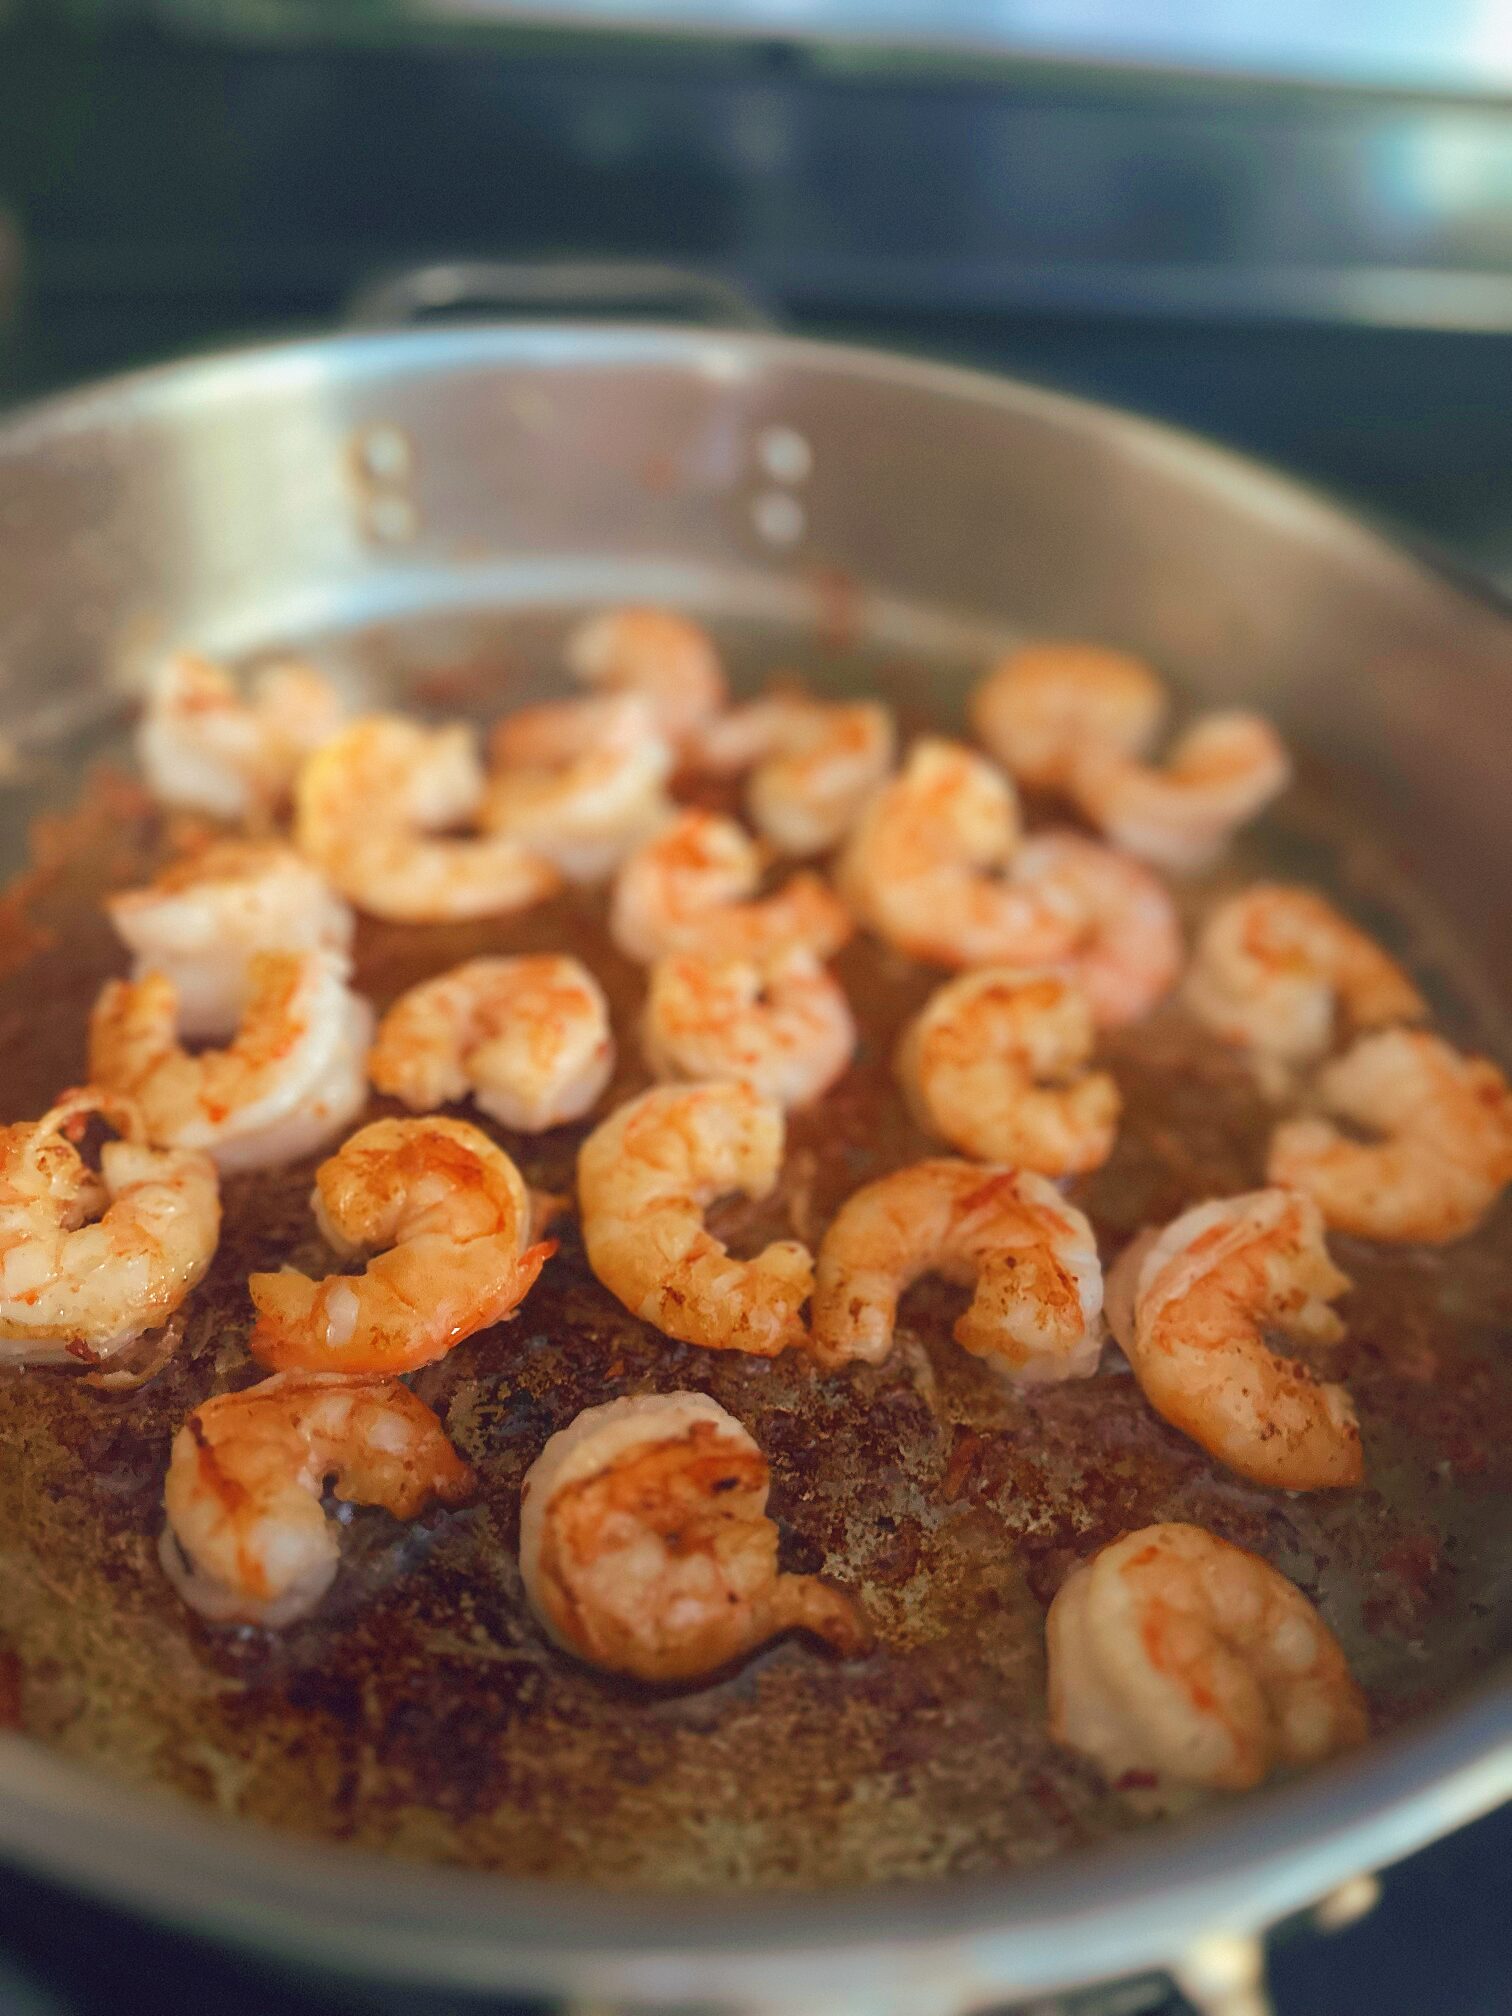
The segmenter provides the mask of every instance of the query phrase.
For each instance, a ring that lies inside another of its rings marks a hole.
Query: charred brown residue
[[[25,1668],[19,1655],[6,1645],[0,1643],[0,1729],[21,1730],[25,1727],[24,1708]]]
[[[890,1364],[827,1378],[793,1357],[769,1363],[675,1345],[625,1313],[591,1278],[573,1219],[555,1225],[563,1246],[514,1320],[467,1342],[413,1379],[478,1473],[477,1501],[400,1526],[380,1512],[343,1512],[343,1568],[319,1613],[280,1635],[205,1627],[170,1591],[154,1558],[170,1439],[196,1403],[260,1377],[247,1355],[247,1273],[286,1262],[320,1273],[332,1265],[309,1216],[312,1162],[226,1183],[223,1242],[171,1356],[139,1390],[100,1391],[68,1376],[0,1374],[0,1519],[14,1538],[0,1667],[0,1722],[22,1706],[31,1732],[100,1768],[321,1837],[513,1872],[704,1889],[947,1875],[1035,1861],[1127,1827],[1126,1806],[1045,1737],[1043,1609],[1077,1560],[1123,1531],[1158,1518],[1192,1519],[1265,1555],[1323,1602],[1387,1724],[1421,1711],[1481,1662],[1500,1631],[1492,1606],[1512,1475],[1512,1293],[1503,1214],[1473,1240],[1437,1256],[1338,1243],[1351,1334],[1327,1359],[1356,1393],[1370,1480],[1363,1492],[1281,1497],[1228,1476],[1149,1411],[1115,1358],[1097,1379],[1015,1395],[949,1341],[962,1293],[926,1281],[907,1296]],[[749,1426],[770,1459],[784,1566],[828,1575],[859,1593],[880,1637],[877,1652],[852,1664],[788,1641],[708,1688],[663,1695],[609,1681],[552,1649],[525,1608],[516,1563],[520,1480],[550,1434],[605,1398],[682,1387],[706,1390]],[[77,813],[40,829],[43,874],[25,887],[24,969],[0,976],[0,1045],[10,1114],[35,1113],[82,1072],[84,1019],[101,979],[125,963],[98,905],[102,892],[142,877],[168,837],[135,784],[109,772]],[[1075,1188],[1110,1258],[1144,1222],[1260,1180],[1272,1113],[1239,1060],[1170,1008],[1104,1046],[1126,1096],[1126,1123],[1111,1165]],[[860,1058],[819,1110],[791,1117],[787,1183],[769,1200],[719,1216],[743,1248],[792,1232],[814,1241],[855,1186],[927,1151],[896,1095],[891,1062],[900,1028],[938,978],[859,938],[837,962],[863,1026]],[[602,899],[571,892],[518,919],[417,930],[366,923],[357,946],[359,984],[379,1006],[444,965],[479,953],[572,947],[610,994],[621,1056],[611,1101],[644,1084],[634,1033],[644,981],[607,941]],[[1390,892],[1334,849],[1304,799],[1224,871],[1229,886],[1262,871],[1340,884],[1367,922],[1390,925]],[[516,681],[509,637],[483,654],[449,638],[430,697],[448,706]],[[499,1134],[533,1186],[570,1194],[581,1128],[530,1139]]]

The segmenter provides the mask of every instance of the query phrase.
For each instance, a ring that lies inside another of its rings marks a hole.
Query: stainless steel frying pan
[[[146,658],[179,639],[234,658],[305,640],[364,691],[487,675],[512,694],[530,683],[497,638],[547,640],[576,607],[633,596],[704,610],[753,671],[791,650],[835,687],[863,679],[948,718],[971,668],[1014,631],[1105,636],[1149,655],[1192,697],[1262,704],[1307,753],[1328,799],[1388,841],[1395,874],[1452,937],[1457,1009],[1485,1038],[1487,1006],[1512,975],[1506,869],[1512,826],[1512,623],[1498,606],[1282,480],[1192,440],[1121,414],[1005,381],[762,333],[530,324],[345,335],[172,366],[50,401],[0,427],[0,720],[14,777],[9,825],[77,783],[75,751],[108,735]],[[179,1923],[334,1966],[404,1979],[668,2006],[836,2005],[925,2016],[1173,1966],[1204,1995],[1244,1988],[1253,1934],[1512,1793],[1512,1689],[1487,1658],[1510,1634],[1507,1545],[1505,1499],[1483,1510],[1442,1626],[1447,1655],[1418,1707],[1365,1752],[1304,1781],[1028,1869],[888,1879],[695,1896],[408,1863],[219,1819],[151,1789],[152,1760],[110,1775],[19,1735],[0,1736],[0,1849],[20,1862]],[[26,1580],[28,1533],[20,1516],[0,1536],[0,1592]],[[1350,1544],[1369,1561],[1368,1522]]]

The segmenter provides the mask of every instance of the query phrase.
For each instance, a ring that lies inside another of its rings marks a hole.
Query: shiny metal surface
[[[1011,384],[768,336],[533,327],[435,330],[289,346],[149,374],[37,408],[0,431],[0,705],[24,763],[117,702],[150,652],[186,635],[229,654],[410,615],[465,630],[477,610],[542,609],[631,592],[800,627],[847,612],[870,643],[929,666],[978,654],[1011,627],[1102,634],[1154,655],[1194,696],[1262,700],[1399,843],[1411,873],[1501,979],[1507,978],[1508,709],[1512,630],[1503,614],[1278,479],[1162,429]],[[13,1856],[173,1919],[360,1971],[668,2005],[821,2002],[913,2011],[947,2010],[1166,1964],[1204,1934],[1252,1931],[1400,1855],[1512,1792],[1512,1696],[1495,1685],[1331,1771],[1177,1828],[1011,1878],[732,1904],[578,1891],[328,1854],[108,1787],[13,1737],[0,1740],[0,1845]],[[772,452],[777,429],[805,440],[804,460]]]
[[[1269,705],[1401,839],[1408,866],[1463,924],[1479,954],[1507,970],[1509,894],[1497,875],[1465,876],[1507,832],[1506,756],[1494,707],[1509,657],[1506,617],[1288,482],[1173,431],[1078,401],[949,369],[776,337],[541,325],[510,330],[441,329],[290,344],[149,372],[30,409],[0,436],[0,676],[11,732],[23,745],[101,709],[164,641],[188,635],[233,656],[272,641],[425,611],[561,605],[638,589],[753,618],[814,619],[842,584],[880,643],[940,658],[985,647],[1005,626],[1108,636],[1153,656],[1193,692]],[[763,444],[773,428],[798,432],[811,452],[805,481],[787,486],[768,475]]]

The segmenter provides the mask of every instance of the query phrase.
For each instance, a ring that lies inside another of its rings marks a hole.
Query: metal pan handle
[[[752,296],[727,280],[699,270],[648,261],[570,260],[523,261],[472,259],[435,262],[379,275],[358,289],[345,306],[345,323],[360,328],[396,327],[439,315],[566,316],[596,318],[670,319],[723,328],[770,331],[778,324]]]

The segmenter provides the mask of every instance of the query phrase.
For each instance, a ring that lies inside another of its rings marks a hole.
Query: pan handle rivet
[[[1313,1921],[1319,1930],[1328,1933],[1339,1931],[1365,1917],[1377,1904],[1382,1894],[1380,1881],[1373,1873],[1363,1872],[1344,1882],[1319,1900],[1313,1911]]]
[[[393,424],[377,424],[365,430],[358,438],[358,456],[365,474],[375,481],[383,483],[403,482],[411,472],[414,458],[412,443],[403,429]]]
[[[808,478],[813,468],[813,451],[807,438],[791,426],[779,424],[764,428],[756,440],[757,459],[763,471],[773,482],[792,485],[800,484]]]
[[[1214,1933],[1198,1940],[1171,1969],[1178,1988],[1201,2016],[1273,2016],[1273,2006],[1266,1987],[1264,1946],[1261,1937],[1251,1934]]]
[[[399,544],[414,538],[418,528],[418,514],[411,499],[399,492],[375,494],[367,500],[364,513],[366,528],[370,536],[384,543]]]
[[[769,545],[791,548],[801,540],[806,529],[806,514],[800,501],[785,491],[769,490],[758,494],[752,502],[752,521],[758,537]]]

